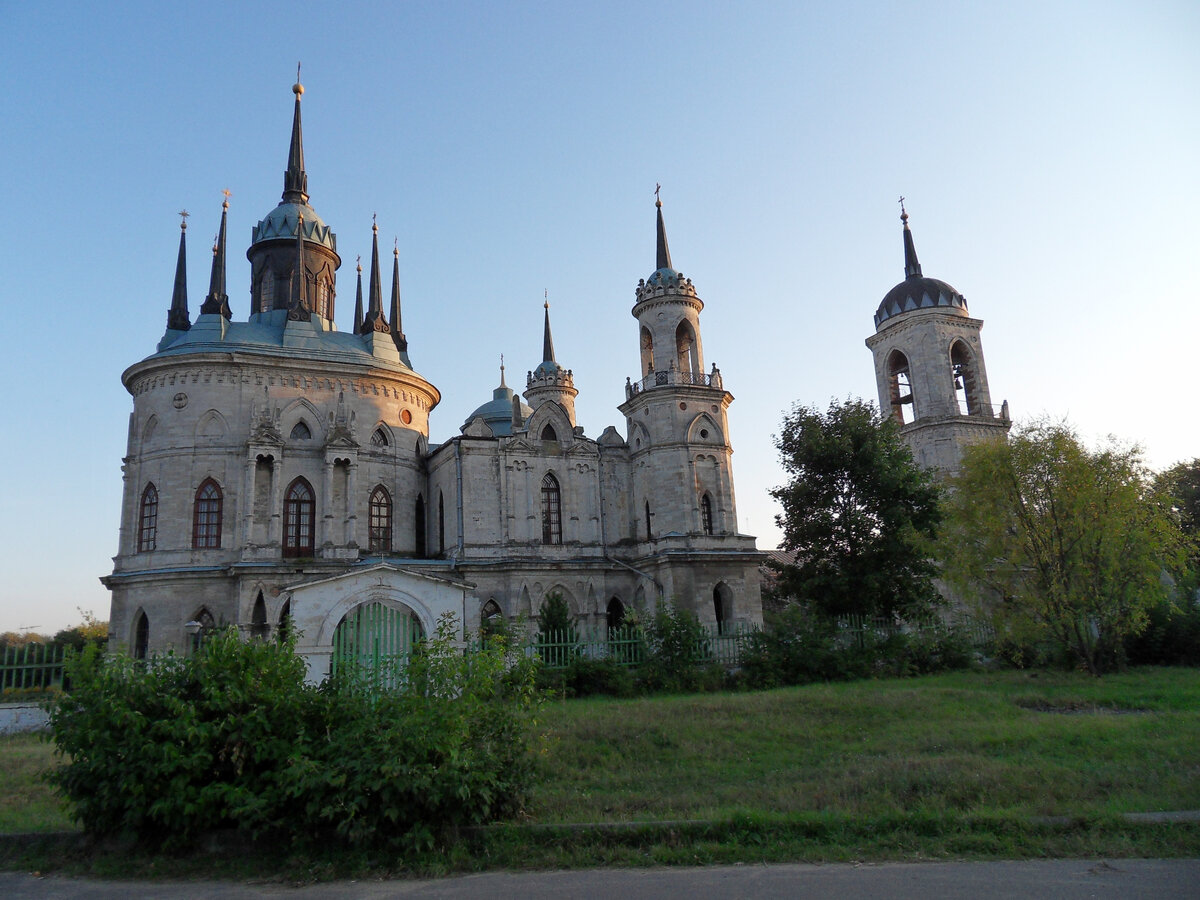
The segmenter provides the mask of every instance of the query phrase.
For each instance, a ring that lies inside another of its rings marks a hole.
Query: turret
[[[360,329],[360,333],[380,332],[389,333],[390,329],[382,310],[382,299],[381,280],[378,251],[378,229],[377,224],[373,223],[372,230],[372,253],[369,286],[369,304]]]
[[[181,220],[181,231],[172,299],[167,318],[167,329],[177,331],[188,331],[191,326],[187,300],[186,269],[186,233],[188,212],[184,210],[180,212]]]
[[[213,257],[209,291],[200,310],[200,315],[218,314],[229,320],[232,316],[226,291],[226,230],[229,192],[225,191],[226,198],[222,204],[222,212],[218,236],[213,248]]]
[[[543,360],[533,371],[528,373],[524,396],[530,407],[535,411],[543,404],[550,401],[557,402],[565,411],[572,427],[576,427],[574,400],[578,393],[573,384],[573,374],[571,370],[561,368],[555,359],[549,315],[549,304],[547,299],[544,304]]]

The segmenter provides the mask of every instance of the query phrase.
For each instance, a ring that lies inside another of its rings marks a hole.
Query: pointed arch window
[[[311,557],[314,553],[314,516],[315,500],[312,487],[303,477],[293,480],[286,493],[284,515],[284,537],[283,556],[288,557]]]
[[[269,627],[267,621],[267,616],[264,596],[262,591],[260,590],[257,595],[252,611],[251,618],[251,635],[257,639],[261,640],[266,639],[269,633]]]
[[[626,611],[624,605],[618,597],[614,596],[610,600],[607,606],[606,613],[606,623],[607,627],[610,631],[621,628],[625,623]]]
[[[371,494],[369,501],[369,550],[376,552],[390,552],[392,543],[392,501],[388,492],[383,485],[377,485]]]
[[[149,623],[147,615],[144,611],[140,611],[135,622],[133,646],[133,659],[144,660],[148,657],[149,630]]]
[[[480,616],[480,635],[485,638],[495,635],[503,630],[504,620],[502,611],[495,599],[489,599],[481,609]]]
[[[259,312],[265,313],[270,311],[273,307],[275,291],[275,274],[269,269],[263,273],[260,281],[259,302]]]
[[[281,609],[278,624],[277,636],[280,643],[284,643],[288,641],[291,635],[291,618],[290,599],[285,601]]]
[[[558,480],[550,472],[543,477],[541,484],[542,530],[542,543],[549,545],[562,545],[561,506],[561,493]]]
[[[374,431],[371,437],[371,445],[377,447],[386,447],[390,444],[386,432],[381,428],[379,428]]]
[[[544,441],[553,442],[558,440],[556,432],[552,425],[547,424],[544,428],[541,434],[541,440]]]
[[[147,552],[156,549],[156,541],[158,510],[158,493],[154,484],[150,481],[145,488],[141,497],[139,517],[138,544],[137,548],[138,552]]]
[[[653,338],[649,329],[643,326],[640,335],[640,342],[642,369],[645,375],[650,375],[655,371]]]
[[[444,556],[445,552],[445,521],[444,498],[443,492],[439,491],[438,502],[438,534],[439,556]]]
[[[973,355],[962,341],[954,341],[951,350],[951,367],[958,412],[963,415],[978,415],[983,412],[979,398],[978,381]]]
[[[644,509],[645,525],[645,539],[648,541],[652,540],[651,515],[650,505],[646,500]]]
[[[700,364],[695,333],[691,325],[686,319],[679,323],[676,332],[677,358],[677,368],[680,373],[691,373],[698,372]]]
[[[908,358],[899,350],[894,350],[888,356],[886,364],[891,415],[898,424],[907,424],[915,420],[915,404]]]
[[[194,505],[192,546],[196,549],[206,549],[219,548],[221,544],[221,528],[223,496],[220,488],[216,481],[208,477],[197,490]]]
[[[706,492],[701,498],[701,522],[704,535],[713,535],[714,531],[713,510],[711,496]]]
[[[332,319],[330,297],[331,295],[330,286],[327,280],[321,276],[317,276],[316,281],[316,296],[315,313],[323,318]]]
[[[312,437],[312,432],[308,425],[302,419],[293,426],[289,436],[291,440],[310,440]]]

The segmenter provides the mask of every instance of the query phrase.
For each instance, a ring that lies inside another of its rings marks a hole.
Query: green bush
[[[1164,601],[1149,610],[1147,626],[1139,635],[1126,637],[1124,646],[1127,662],[1133,665],[1171,665],[1200,666],[1200,607],[1194,602],[1179,606]]]
[[[711,639],[707,631],[693,612],[668,603],[661,603],[645,628],[647,658],[638,671],[639,682],[646,692],[684,692],[719,689],[726,681],[724,669],[712,661]]]
[[[598,659],[575,658],[565,668],[557,669],[539,666],[538,687],[566,698],[594,696],[631,697],[637,694],[637,685],[633,670],[610,658]]]
[[[534,779],[531,727],[535,701],[532,666],[497,643],[465,657],[455,649],[452,622],[442,621],[436,633],[401,671],[351,673],[317,687],[304,683],[304,664],[287,644],[239,640],[234,628],[217,632],[191,657],[165,657],[148,664],[87,650],[69,663],[74,689],[51,708],[53,738],[65,762],[49,776],[89,834],[125,833],[150,842],[181,843],[213,829],[234,828],[253,836],[273,835],[300,845],[338,841],[353,845],[428,848],[454,826],[482,823],[517,810]]]

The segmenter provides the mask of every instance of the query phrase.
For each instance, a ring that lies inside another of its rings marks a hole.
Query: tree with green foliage
[[[1200,592],[1200,457],[1188,462],[1181,462],[1158,474],[1154,480],[1155,488],[1168,498],[1179,526],[1190,542],[1189,562],[1187,568],[1179,583],[1181,601],[1194,606]]]
[[[538,630],[537,641],[539,656],[547,665],[560,666],[567,664],[578,655],[578,637],[575,620],[568,603],[560,591],[552,591],[546,595],[537,615]]]
[[[1170,500],[1154,487],[1140,450],[1111,442],[1095,450],[1086,447],[1072,428],[1062,423],[1037,422],[1002,441],[985,442],[967,449],[948,504],[942,556],[948,579],[976,597],[1001,628],[1019,641],[1052,640],[1065,654],[1094,675],[1123,664],[1122,638],[1145,627],[1148,609],[1167,598],[1169,580],[1163,574],[1179,570],[1186,557],[1186,541],[1171,511]]]
[[[937,570],[930,553],[941,517],[938,488],[930,472],[920,467],[900,438],[898,424],[880,418],[873,404],[856,399],[830,403],[827,411],[797,404],[787,416],[775,440],[788,481],[770,492],[784,510],[775,518],[783,533],[781,549],[795,552],[795,564],[780,567],[780,590],[829,616],[845,615],[923,617],[940,599],[932,582]]]

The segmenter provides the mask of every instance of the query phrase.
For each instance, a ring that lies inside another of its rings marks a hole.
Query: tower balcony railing
[[[673,368],[649,373],[636,383],[627,377],[626,394],[627,400],[644,391],[660,387],[686,385],[723,389],[723,383],[720,371],[714,363],[711,373],[695,372]]]

